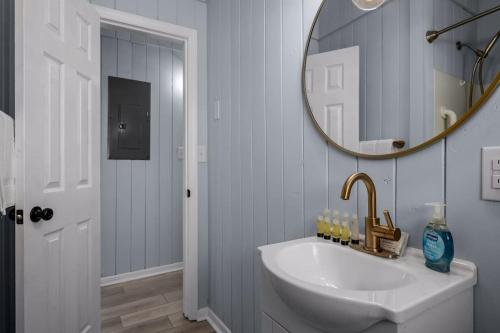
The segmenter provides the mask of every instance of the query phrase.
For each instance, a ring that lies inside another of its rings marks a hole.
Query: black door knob
[[[49,208],[42,209],[41,207],[37,206],[31,210],[30,214],[30,218],[32,222],[37,223],[41,220],[47,221],[51,219],[53,216],[53,210]]]

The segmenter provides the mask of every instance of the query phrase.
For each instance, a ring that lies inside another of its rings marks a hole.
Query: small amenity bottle
[[[355,245],[359,244],[359,222],[357,214],[353,214],[352,220],[351,233],[351,244]]]
[[[341,245],[348,245],[350,240],[350,234],[349,221],[347,220],[348,221],[343,221],[341,231]]]
[[[330,240],[331,238],[331,227],[330,218],[328,217],[324,217],[324,236],[323,238],[327,240]]]
[[[316,221],[316,225],[317,237],[323,238],[324,234],[323,229],[323,216],[318,216]]]
[[[334,242],[338,242],[340,241],[341,233],[340,223],[339,219],[339,215],[338,211],[334,211],[333,216],[332,235],[332,241]]]
[[[429,268],[436,271],[446,273],[450,271],[450,265],[454,256],[454,247],[452,235],[446,224],[446,221],[444,217],[444,210],[445,204],[441,203],[429,203],[428,206],[432,206],[434,210],[433,214],[427,226],[425,227],[423,235],[423,252],[426,260],[425,265]]]

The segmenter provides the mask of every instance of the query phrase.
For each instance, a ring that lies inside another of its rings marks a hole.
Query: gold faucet
[[[348,200],[353,186],[358,180],[362,180],[366,187],[368,192],[368,214],[365,218],[365,241],[363,247],[363,252],[367,252],[378,256],[391,257],[390,253],[385,255],[380,246],[380,238],[398,241],[401,236],[401,232],[399,228],[394,228],[389,212],[384,209],[384,216],[387,222],[387,226],[380,225],[380,220],[377,216],[376,209],[376,188],[371,178],[366,173],[355,173],[348,177],[345,182],[342,189],[341,196],[342,200]]]

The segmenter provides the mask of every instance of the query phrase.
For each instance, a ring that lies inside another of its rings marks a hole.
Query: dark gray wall
[[[14,0],[0,0],[0,110],[14,117]]]
[[[0,332],[10,333],[15,331],[15,241],[14,222],[9,220],[6,216],[0,216]],[[0,110],[5,112],[13,117],[14,115],[14,0],[0,0]]]
[[[420,247],[422,231],[430,213],[423,203],[435,201],[446,201],[448,222],[456,242],[456,257],[474,261],[478,267],[478,285],[475,290],[475,331],[479,333],[498,332],[500,297],[498,254],[500,250],[500,202],[481,201],[480,186],[481,146],[500,146],[500,136],[497,126],[500,122],[500,91],[463,127],[447,138],[422,151],[407,157],[380,161],[358,159],[344,154],[326,144],[303,108],[301,93],[301,64],[304,41],[321,0],[210,0],[208,4],[209,106],[221,102],[221,120],[209,119],[209,251],[210,255],[209,306],[234,332],[259,332],[259,263],[256,246],[313,235],[315,231],[314,219],[326,206],[364,216],[367,210],[366,189],[345,202],[340,199],[340,189],[347,176],[355,171],[364,171],[372,176],[377,186],[379,213],[384,207],[391,211],[398,226],[410,233],[410,246]],[[414,6],[434,0],[411,0]],[[433,28],[431,21],[423,30]]]

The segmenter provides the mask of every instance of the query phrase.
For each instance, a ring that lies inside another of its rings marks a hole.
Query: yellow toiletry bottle
[[[321,239],[324,235],[324,231],[323,225],[324,221],[323,220],[323,216],[318,216],[316,222],[317,237],[321,237]]]
[[[350,240],[350,233],[349,222],[347,221],[343,221],[341,231],[341,245],[348,245]]]
[[[332,238],[333,242],[339,242],[340,240],[340,230],[339,215],[338,211],[335,210],[333,213],[332,232]]]
[[[323,222],[324,230],[324,234],[323,238],[327,240],[330,240],[331,238],[331,227],[330,218],[326,216],[325,215]]]

